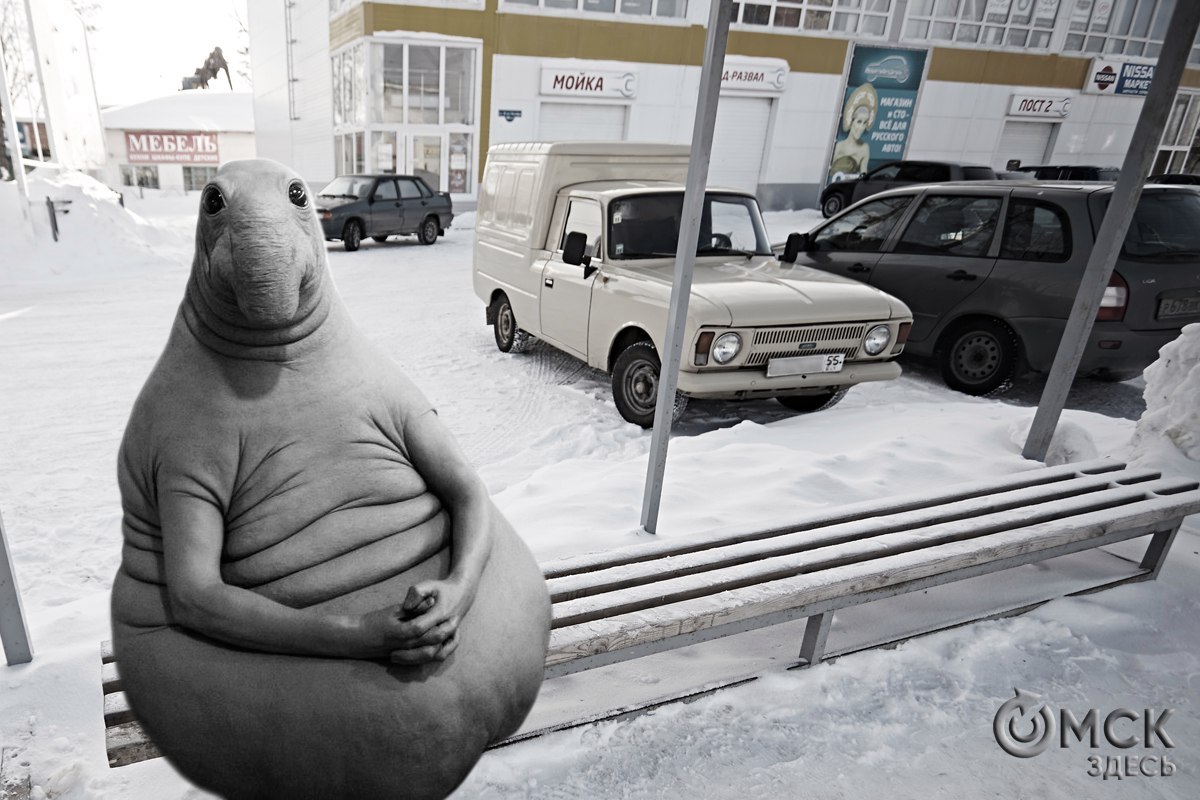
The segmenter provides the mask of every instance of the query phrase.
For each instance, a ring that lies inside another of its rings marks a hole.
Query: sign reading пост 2
[[[1134,96],[1145,96],[1148,92],[1155,68],[1153,64],[1098,58],[1094,58],[1083,87],[1086,93]]]
[[[220,164],[217,132],[142,131],[125,131],[128,163]]]

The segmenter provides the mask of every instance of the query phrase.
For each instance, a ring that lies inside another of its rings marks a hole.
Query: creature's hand
[[[473,598],[473,593],[468,594],[457,580],[449,579],[437,581],[428,581],[412,586],[400,607],[400,612],[415,633],[396,646],[391,653],[393,663],[411,665],[444,660],[454,651],[458,644],[457,631],[460,619]]]

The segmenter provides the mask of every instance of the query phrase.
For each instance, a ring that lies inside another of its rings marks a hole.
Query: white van
[[[658,382],[690,150],[687,146],[628,142],[505,143],[490,148],[480,191],[473,259],[473,284],[501,352],[519,351],[531,335],[612,375],[614,402],[625,420],[647,427],[653,424]],[[771,396],[795,411],[814,411],[832,405],[855,383],[896,378],[901,370],[894,360],[901,351],[913,318],[904,302],[862,283],[778,261],[772,253],[756,199],[743,191],[709,187],[704,200],[674,416],[681,414],[688,397],[739,399]]]

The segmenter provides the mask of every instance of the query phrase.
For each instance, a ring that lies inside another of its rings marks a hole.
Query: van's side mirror
[[[784,251],[780,257],[780,261],[791,263],[795,262],[800,252],[808,251],[810,244],[807,233],[791,233],[787,238]]]
[[[583,232],[573,231],[567,234],[563,249],[562,260],[569,264],[586,267],[590,266],[591,256],[586,255],[587,237]]]

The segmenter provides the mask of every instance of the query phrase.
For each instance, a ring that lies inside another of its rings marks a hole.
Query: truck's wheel
[[[528,346],[529,334],[518,327],[515,318],[509,299],[502,292],[493,303],[492,313],[495,343],[501,352],[521,352]]]
[[[627,421],[649,429],[654,423],[661,363],[653,343],[649,341],[641,341],[628,346],[618,357],[615,363],[612,376],[612,387],[614,402],[621,416]],[[687,404],[687,397],[676,391],[672,411],[672,421],[679,421]]]
[[[777,397],[778,402],[790,410],[802,413],[810,413],[826,409],[838,403],[848,392],[849,386],[840,386],[838,387],[831,387],[829,391],[816,394]]]
[[[344,249],[352,252],[358,250],[362,239],[362,228],[359,222],[355,220],[349,220],[343,228],[342,238]]]
[[[1015,333],[1004,323],[990,319],[980,319],[959,324],[944,335],[937,356],[944,382],[952,389],[971,395],[979,396],[999,394],[1011,387],[1018,361],[1019,343]]]

